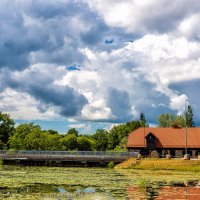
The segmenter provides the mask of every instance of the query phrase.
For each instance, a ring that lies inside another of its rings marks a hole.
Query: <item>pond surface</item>
[[[163,200],[164,199],[200,199],[200,188],[199,184],[200,176],[199,172],[162,171],[134,170],[117,170],[102,168],[78,168],[44,167],[29,167],[3,166],[0,170],[0,199],[25,199],[29,200],[42,199],[49,200],[53,199],[60,200],[64,199],[70,200],[74,200],[78,199],[83,200],[116,200],[151,199]]]

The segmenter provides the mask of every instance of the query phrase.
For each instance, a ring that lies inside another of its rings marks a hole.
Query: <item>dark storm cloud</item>
[[[0,68],[6,66],[8,66],[12,68],[21,68],[21,66],[25,66],[28,62],[27,63],[28,50],[30,49],[31,45],[25,41],[26,39],[22,37],[26,34],[23,28],[23,19],[21,14],[19,10],[15,6],[15,2],[11,3],[7,1],[3,0],[0,3],[0,22],[1,26],[0,31],[0,58],[1,56],[0,63]]]
[[[86,5],[81,3],[77,3],[70,1],[35,1],[31,0],[23,1],[22,0],[10,2],[3,0],[0,3],[0,22],[1,26],[0,31],[0,89],[2,92],[5,88],[9,87],[21,92],[25,92],[29,94],[40,102],[38,108],[42,113],[50,106],[55,106],[60,109],[60,114],[64,116],[77,116],[87,101],[85,97],[77,92],[72,88],[68,86],[64,86],[53,84],[57,77],[54,74],[55,70],[43,73],[39,68],[34,71],[29,70],[32,64],[43,63],[55,64],[55,68],[59,65],[72,66],[76,63],[82,63],[85,58],[79,50],[79,48],[85,48],[85,45],[103,42],[102,38],[109,29],[102,21],[96,21],[96,17],[94,13],[90,11]],[[92,28],[90,30],[83,26],[86,24]],[[92,34],[96,35],[96,39],[91,37]],[[15,75],[21,70],[21,75]],[[48,73],[52,73],[51,77]]]
[[[123,49],[127,41],[134,43],[134,41],[145,34],[152,33],[171,33],[176,32],[177,28],[181,21],[194,14],[199,13],[200,5],[199,1],[190,0],[191,2],[178,0],[170,3],[167,1],[157,2],[153,8],[149,8],[135,19],[137,25],[126,23],[127,27],[114,26],[110,27],[104,20],[103,15],[95,13],[96,11],[89,8],[85,1],[57,0],[53,1],[45,0],[13,0],[12,3],[7,0],[0,0],[0,90],[1,92],[8,87],[15,89],[15,91],[25,92],[29,94],[40,102],[38,109],[43,112],[53,105],[59,109],[62,116],[78,116],[80,111],[87,102],[86,98],[71,87],[58,85],[53,82],[60,80],[62,76],[58,78],[56,76],[56,68],[61,65],[66,67],[66,73],[72,73],[69,71],[74,71],[74,73],[80,73],[84,66],[85,57],[80,50],[86,48],[98,54],[98,52],[110,52],[117,49]],[[133,83],[133,91],[128,92],[116,89],[114,84],[109,90],[106,102],[116,119],[115,122],[125,122],[131,120],[133,116],[131,111],[134,104],[136,111],[144,113],[149,123],[157,121],[157,117],[161,114],[167,112],[171,113],[174,112],[166,107],[169,106],[169,98],[161,94],[155,90],[156,86],[146,81],[141,75],[138,80],[127,80]],[[143,55],[139,56],[134,51],[120,59],[124,60],[120,68],[132,72],[135,67],[140,65],[141,60],[145,59]],[[38,67],[34,72],[30,68],[37,63],[41,68],[45,67],[40,63],[54,64],[54,69],[50,68],[43,71]],[[179,85],[173,85],[178,91],[182,91],[189,95],[192,91]],[[118,58],[110,54],[110,68],[116,62]],[[195,95],[191,94],[195,106],[199,105],[199,100],[193,98]],[[80,64],[81,70],[77,70],[76,63]],[[98,63],[94,63],[94,69],[101,65]],[[107,85],[103,90],[107,91]],[[122,72],[119,71],[119,78]],[[107,69],[104,73],[109,73]],[[133,22],[128,19],[127,22]],[[145,73],[151,73],[150,70]],[[129,32],[125,31],[130,28]],[[21,74],[17,73],[21,70]],[[111,73],[109,77],[113,77]]]
[[[167,113],[176,114],[175,111],[170,110],[172,109],[167,108],[169,101],[169,99],[165,96],[156,92],[153,88],[146,86],[145,85],[145,89],[142,84],[140,86],[141,90],[145,91],[145,94],[141,94],[137,93],[138,94],[135,98],[134,96],[134,101],[131,102],[130,95],[125,91],[120,91],[116,89],[113,88],[109,90],[108,101],[108,105],[111,109],[112,110],[112,114],[116,116],[117,118],[113,120],[113,122],[118,123],[122,123],[133,120],[139,120],[140,114],[140,113],[144,113],[147,121],[147,123],[151,123],[155,124],[156,123],[159,116],[163,113]],[[133,117],[132,110],[132,104],[136,107],[138,112],[138,116]],[[151,93],[147,93],[148,89]],[[150,87],[150,85],[152,84],[148,83]]]
[[[99,23],[92,23],[92,25],[89,30],[81,35],[82,40],[87,44],[92,45],[96,43],[98,43],[102,42],[103,36],[107,31],[108,33],[109,28],[102,22],[104,21],[98,20],[95,21]],[[88,20],[91,21],[91,19]]]
[[[13,1],[12,4],[6,0],[2,0],[0,3],[0,22],[1,26],[0,33],[0,68],[6,67],[12,69],[21,70],[27,67],[31,64],[42,62],[45,63],[55,63],[61,65],[72,65],[75,63],[82,63],[85,58],[79,50],[81,48],[89,47],[96,50],[104,50],[109,51],[123,45],[127,38],[134,39],[135,35],[125,33],[121,28],[111,28],[106,25],[104,21],[100,18],[83,3],[71,1],[50,1],[42,0],[35,1],[31,0],[23,1]],[[116,41],[114,45],[108,47],[105,42],[109,37]]]
[[[107,103],[111,110],[113,115],[116,116],[115,122],[119,122],[130,121],[132,117],[131,116],[131,104],[129,94],[125,91],[121,91],[114,88],[109,88],[108,97]]]
[[[81,12],[81,4],[77,4],[60,2],[49,3],[48,1],[14,1],[11,3],[5,0],[0,1],[0,22],[1,26],[0,33],[0,54],[1,58],[0,63],[0,68],[6,67],[12,69],[17,69],[21,70],[27,67],[31,63],[43,62],[50,63],[54,63],[66,65],[72,64],[75,62],[80,62],[84,59],[82,55],[78,50],[81,46],[79,36],[76,32],[80,32],[85,30],[79,30],[78,24],[73,24],[73,17],[80,15],[84,16],[84,12]]]
[[[27,70],[29,71],[24,71],[21,75],[12,73],[8,70],[3,70],[1,76],[1,82],[8,87],[15,89],[16,91],[25,92],[29,94],[41,103],[38,107],[42,113],[44,110],[50,106],[54,106],[58,108],[61,115],[66,116],[64,117],[74,116],[78,115],[82,108],[87,102],[86,98],[82,95],[69,86],[65,86],[59,85],[53,83],[53,76],[45,74],[41,72],[33,71]]]
[[[200,97],[199,99],[200,93],[200,89],[199,91],[200,85],[200,81],[199,79],[195,79],[197,80],[184,81],[172,84],[169,85],[170,88],[174,90],[179,91],[180,94],[185,94],[188,98],[188,100],[191,105],[193,109],[194,118],[196,125],[200,126],[200,106],[199,108],[200,102]]]

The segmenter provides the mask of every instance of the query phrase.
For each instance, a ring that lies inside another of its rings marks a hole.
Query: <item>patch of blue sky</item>
[[[76,64],[71,66],[66,67],[66,70],[71,71],[81,70],[80,69],[80,65]]]

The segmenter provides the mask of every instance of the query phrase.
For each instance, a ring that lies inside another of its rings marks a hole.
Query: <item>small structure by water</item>
[[[174,128],[166,128],[154,127],[140,128],[136,130],[129,134],[127,141],[127,148],[131,151],[139,151],[143,156],[147,156],[151,154],[151,152],[156,150],[160,155],[161,156],[171,155],[174,157],[183,157],[184,154],[186,154],[186,146],[187,148],[187,154],[190,154],[191,157],[197,157],[200,152],[200,128],[187,128],[187,134],[185,128],[180,128],[176,126],[172,127]]]

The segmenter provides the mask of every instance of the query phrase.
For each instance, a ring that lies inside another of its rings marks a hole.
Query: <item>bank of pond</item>
[[[200,172],[200,160],[196,159],[197,160],[185,160],[182,158],[175,159],[157,158],[154,159],[150,158],[139,159],[133,158],[131,158],[115,166],[115,169],[132,169],[149,170],[153,170],[151,171],[158,170],[174,170],[183,171]]]
[[[126,158],[122,157],[96,156],[98,157],[90,156],[83,157],[78,156],[62,157],[54,157],[54,155],[47,159],[41,158],[37,156],[35,157],[7,157],[3,159],[0,159],[0,165],[9,165],[32,166],[46,166],[69,167],[105,167],[119,169],[129,169],[152,170],[176,170],[187,171],[200,172],[200,159],[186,160],[182,158],[171,159],[165,158]]]

